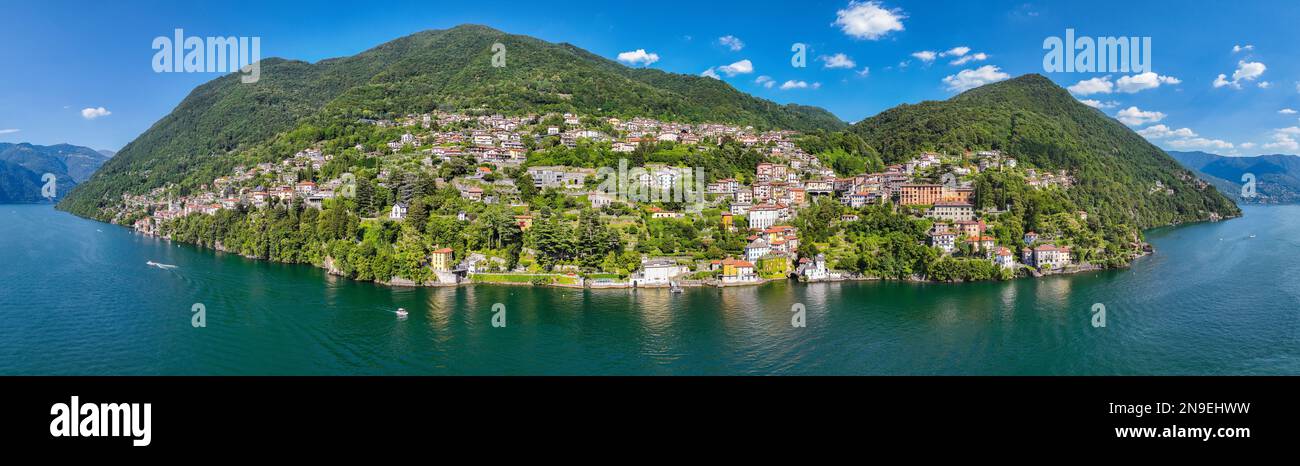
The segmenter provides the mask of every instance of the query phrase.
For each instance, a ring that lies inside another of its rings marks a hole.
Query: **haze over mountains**
[[[928,149],[957,154],[969,150],[1000,149],[1046,170],[1065,171],[1078,180],[1067,201],[1106,220],[1145,228],[1239,214],[1236,206],[1156,147],[1120,123],[1081,103],[1043,76],[1029,75],[967,91],[946,101],[900,106],[850,126],[821,108],[778,104],[742,93],[721,80],[628,67],[568,44],[557,44],[474,25],[422,32],[400,38],[350,57],[325,60],[315,64],[275,58],[264,60],[261,81],[244,85],[234,73],[199,86],[170,113],[128,145],[89,182],[80,186],[59,206],[79,215],[107,219],[123,193],[139,194],[174,182],[185,192],[227,174],[237,163],[233,154],[253,152],[257,161],[276,161],[306,147],[290,147],[282,141],[345,136],[360,118],[386,118],[436,110],[479,110],[512,114],[566,112],[605,117],[649,117],[673,121],[727,123],[803,131],[847,131],[860,136],[870,148],[862,157],[897,163]],[[493,67],[493,45],[504,43],[506,67]],[[991,206],[1007,204],[1015,199],[987,199]]]
[[[1226,195],[1240,202],[1267,204],[1290,204],[1300,202],[1300,156],[1279,154],[1248,157],[1230,157],[1202,152],[1184,152],[1170,151],[1170,155],[1214,185]],[[1245,174],[1253,174],[1255,178],[1255,197],[1242,197]]]
[[[44,184],[42,178],[45,173],[53,173],[56,177],[57,192],[60,197],[67,193],[77,184],[85,181],[114,154],[110,151],[98,151],[85,147],[63,144],[43,146],[26,143],[0,143],[0,203],[23,203],[40,202],[45,200],[41,195],[41,190]]]

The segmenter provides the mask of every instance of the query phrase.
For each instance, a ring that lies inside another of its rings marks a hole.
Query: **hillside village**
[[[994,232],[1009,205],[977,204],[976,176],[990,172],[1011,174],[1036,190],[1068,190],[1075,181],[1071,173],[1024,166],[1012,155],[993,150],[956,154],[920,153],[907,162],[864,173],[841,173],[800,146],[803,135],[790,131],[763,131],[733,125],[672,123],[648,118],[617,119],[568,114],[514,116],[437,112],[396,119],[358,119],[390,138],[378,144],[359,143],[342,149],[318,143],[278,161],[242,165],[189,193],[172,184],[141,195],[124,195],[116,221],[130,224],[139,232],[240,252],[240,247],[192,231],[194,218],[238,215],[242,218],[279,209],[337,223],[358,241],[378,230],[398,246],[393,255],[402,255],[402,237],[424,238],[414,257],[402,256],[413,265],[370,277],[379,282],[410,285],[451,285],[467,282],[527,283],[593,287],[732,286],[793,277],[806,281],[888,278],[956,280],[998,278],[1091,269],[1069,243],[1087,243],[1066,235],[1072,229],[1087,230],[1087,212],[1075,212],[1061,232],[1008,234],[1009,228]],[[909,271],[902,277],[876,277],[852,267],[872,260],[844,252],[864,241],[853,225],[880,216],[905,216],[907,224],[925,231],[917,244],[930,262],[969,267],[977,261],[993,272],[974,274]],[[756,156],[752,171],[717,169],[692,177],[688,161],[725,151]],[[311,262],[342,275],[355,276],[328,250],[292,260]],[[600,257],[564,257],[563,245],[580,252],[592,240]],[[488,240],[463,239],[485,225],[492,231]],[[620,183],[618,190],[601,189],[611,170]],[[346,202],[359,218],[335,220]],[[277,246],[243,247],[245,254],[260,258],[261,252]],[[819,229],[817,241],[806,240],[800,226]],[[553,241],[571,225],[576,225],[567,243]],[[626,185],[651,197],[624,196]],[[683,202],[682,192],[698,196],[699,202]]]

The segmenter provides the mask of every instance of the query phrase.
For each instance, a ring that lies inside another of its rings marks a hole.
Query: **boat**
[[[408,311],[403,308],[398,308],[395,312],[398,317],[405,317],[408,315]]]
[[[683,293],[684,289],[677,283],[673,281],[670,285],[670,292],[673,293]]]

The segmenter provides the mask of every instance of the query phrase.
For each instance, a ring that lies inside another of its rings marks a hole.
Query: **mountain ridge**
[[[42,177],[47,173],[55,174],[58,197],[64,195],[76,185],[87,180],[109,158],[97,151],[90,148],[63,143],[49,146],[44,146],[25,143],[0,143],[0,164],[4,165],[0,170],[0,203],[24,203],[41,202],[45,200],[41,195],[41,189],[44,184]]]
[[[1126,126],[1098,110],[1083,104],[1043,75],[1029,74],[972,89],[945,100],[901,105],[861,121],[849,129],[873,145],[887,163],[897,163],[920,151],[960,152],[989,149],[1006,151],[1043,170],[1065,170],[1079,181],[1066,194],[1078,206],[1111,222],[1128,223],[1145,228],[1240,215],[1238,207],[1218,192],[1200,184],[1193,173]]]
[[[213,160],[263,142],[306,122],[395,115],[441,109],[486,108],[505,113],[573,111],[606,116],[645,116],[688,122],[716,122],[800,130],[840,130],[848,125],[823,109],[794,105],[782,105],[745,94],[717,79],[630,68],[568,44],[555,44],[478,25],[463,25],[448,29],[422,31],[384,43],[352,56],[326,59],[314,63],[273,57],[263,60],[261,79],[255,84],[240,84],[238,73],[220,77],[196,87],[178,106],[125,147],[105,165],[104,173],[75,190],[61,207],[78,214],[102,219],[101,210],[120,200],[121,193],[140,193],[178,180],[177,174],[198,171],[211,175],[228,169]],[[492,67],[492,45],[505,44],[505,68]]]
[[[1168,151],[1171,156],[1218,188],[1223,194],[1240,202],[1267,204],[1285,204],[1300,203],[1300,156],[1285,154],[1274,154],[1245,157],[1231,157],[1197,151],[1186,152]],[[1249,197],[1243,196],[1243,176],[1247,174],[1254,174],[1256,181],[1255,192],[1256,196]]]

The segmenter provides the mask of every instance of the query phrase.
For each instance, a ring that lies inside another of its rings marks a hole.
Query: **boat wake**
[[[174,265],[158,263],[153,261],[149,261],[145,264],[152,267],[156,267],[160,269],[167,270],[174,269],[179,266]]]

